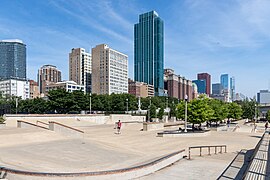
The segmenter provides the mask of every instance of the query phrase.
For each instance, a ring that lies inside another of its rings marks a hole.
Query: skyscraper
[[[20,40],[14,39],[16,40],[4,40],[0,41],[0,78],[3,79],[17,78],[18,79],[26,79],[26,45]]]
[[[195,83],[197,87],[197,92],[201,94],[206,94],[206,80],[204,79],[202,80],[193,80],[192,83]]]
[[[85,49],[81,48],[73,48],[71,52],[70,54],[69,52],[69,80],[76,82],[78,85],[82,85],[85,87],[85,91],[87,92],[91,92],[92,77],[92,58],[91,54],[86,52]]]
[[[220,82],[224,90],[229,90],[229,75],[227,74],[222,74],[220,77]]]
[[[92,93],[101,94],[107,94],[116,93],[114,94],[128,93],[128,56],[111,48],[108,45],[104,44],[100,44],[102,45],[98,45],[94,48],[92,48],[92,84]]]
[[[56,83],[61,81],[61,71],[56,68],[58,67],[51,65],[43,65],[38,71],[38,81],[39,89],[40,93],[45,93],[46,91],[46,86],[52,84],[52,83]]]
[[[212,84],[212,94],[215,95],[221,95],[222,94],[222,90],[223,88],[221,84],[222,83],[216,83]]]
[[[134,29],[134,76],[135,81],[144,82],[150,84],[154,86],[156,96],[160,96],[164,95],[164,81],[163,77],[164,61],[164,32],[163,27],[164,29],[163,21],[154,10],[140,15],[139,18],[139,23],[135,24]]]
[[[205,80],[206,86],[206,94],[210,96],[211,92],[211,75],[207,73],[200,73],[198,74],[197,75],[197,79],[200,80]]]
[[[231,77],[230,80],[230,87],[231,99],[233,102],[236,98],[235,85],[235,77]]]

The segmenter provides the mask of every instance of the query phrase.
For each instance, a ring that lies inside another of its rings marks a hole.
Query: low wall
[[[46,179],[53,180],[79,180],[102,179],[107,180],[118,179],[122,180],[138,178],[155,172],[168,166],[183,158],[185,154],[185,150],[181,150],[170,154],[154,161],[141,165],[129,168],[120,169],[116,170],[101,171],[95,172],[70,173],[57,173],[35,172],[23,171],[1,167],[0,169],[0,173],[6,174],[2,177],[11,180],[29,180],[27,179],[36,180],[42,180]]]
[[[84,131],[82,131],[78,129],[71,127],[65,125],[57,122],[50,121],[49,124],[49,129],[55,132],[71,137],[79,138],[83,138],[84,136]]]
[[[78,121],[78,120],[82,121],[86,121],[91,123],[100,124],[113,124],[117,121],[119,120],[127,122],[138,121],[136,122],[141,122],[145,121],[145,117],[143,116],[134,116],[122,114],[121,115],[117,115],[113,114],[109,116],[107,116],[100,114],[83,115],[77,114],[27,114],[29,115],[21,114],[9,114],[2,116],[5,120],[6,126],[11,127],[16,127],[17,125],[17,120],[27,121],[28,122],[32,123],[36,123],[36,121],[40,121],[48,123],[50,121],[58,122],[66,124],[72,126],[74,121]]]
[[[180,132],[182,133],[158,133],[157,136],[160,137],[202,137],[210,135],[212,133],[209,131],[205,132],[201,132],[203,133],[196,132],[198,133],[186,133]]]
[[[2,128],[6,127],[6,124],[4,123],[0,123],[0,128]]]
[[[22,121],[18,120],[17,123],[17,127],[20,128],[40,128],[48,130],[48,128],[41,126],[31,123],[24,121]]]
[[[164,123],[153,123],[149,122],[151,123],[146,122],[144,123],[143,124],[143,131],[147,131],[158,130],[163,130],[164,128]]]

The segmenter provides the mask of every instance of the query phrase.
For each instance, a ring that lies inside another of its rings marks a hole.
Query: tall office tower
[[[21,79],[26,79],[26,45],[20,40],[14,39],[16,40],[4,40],[0,41],[0,79],[8,79],[12,78]]]
[[[40,94],[43,93],[43,95],[46,91],[46,86],[50,84],[60,82],[61,80],[61,71],[56,68],[58,67],[51,65],[43,65],[38,71],[38,82]]]
[[[230,87],[231,99],[233,102],[236,98],[235,85],[235,77],[231,77],[230,80]]]
[[[86,52],[85,49],[81,48],[73,48],[71,52],[70,54],[69,52],[69,80],[72,81],[76,82],[78,85],[82,85],[85,87],[85,91],[87,92],[91,92],[92,90],[92,81],[92,58],[91,54]]]
[[[224,89],[229,90],[229,75],[227,74],[222,74],[220,77],[220,82],[223,88]]]
[[[211,75],[207,73],[199,73],[201,74],[197,74],[197,79],[200,80],[205,80],[206,84],[206,94],[210,96],[211,90]]]
[[[202,79],[204,80],[193,80],[192,83],[196,84],[197,88],[197,92],[200,94],[206,94],[206,80]]]
[[[107,45],[105,44],[100,44],[102,45],[98,45],[94,48],[92,48],[92,93],[101,94],[109,94],[113,93],[117,94],[124,93],[128,93],[128,56],[122,53],[112,49]]]
[[[164,96],[164,81],[163,77],[164,61],[164,37],[163,22],[155,11],[151,11],[140,15],[139,18],[139,23],[135,24],[134,29],[134,73],[135,81],[144,82],[154,86],[156,96]]]
[[[215,95],[221,95],[222,93],[222,88],[223,90],[221,83],[214,83],[216,84],[212,84],[212,94]]]

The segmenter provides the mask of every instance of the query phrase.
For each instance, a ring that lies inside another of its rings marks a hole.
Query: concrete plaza
[[[141,131],[142,127],[142,123],[130,123],[124,124],[121,135],[115,134],[116,130],[112,124],[105,124],[101,125],[84,122],[80,126],[76,123],[76,127],[85,132],[83,139],[72,138],[47,130],[32,128],[25,128],[5,127],[0,129],[0,136],[1,140],[0,147],[0,165],[21,170],[44,172],[78,172],[95,171],[110,170],[130,167],[148,162],[173,152],[193,146],[206,145],[219,145],[226,144],[228,153],[208,156],[206,149],[202,158],[198,156],[198,151],[192,149],[192,160],[183,159],[173,165],[151,175],[140,178],[143,179],[166,179],[169,177],[172,179],[216,179],[232,160],[241,149],[251,149],[255,147],[262,133],[252,133],[246,130],[243,132],[236,132],[222,131],[218,132],[212,131],[209,136],[201,137],[185,137],[167,138],[157,137],[157,131]],[[240,128],[249,129],[249,127],[241,124]],[[177,127],[169,127],[168,129],[177,129]]]

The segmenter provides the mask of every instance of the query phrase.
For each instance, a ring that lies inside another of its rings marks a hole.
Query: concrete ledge
[[[159,130],[163,130],[164,128],[164,123],[160,123],[150,122],[144,122],[143,125],[143,131]]]
[[[66,135],[70,137],[83,138],[84,136],[84,131],[82,131],[78,129],[62,124],[57,122],[51,121],[49,123],[49,129],[55,132],[60,133],[64,135]]]
[[[0,172],[5,174],[4,178],[11,179],[17,179],[24,180],[28,179],[35,180],[41,180],[45,179],[56,180],[60,179],[71,180],[76,179],[74,180],[81,179],[85,180],[94,179],[132,179],[144,176],[153,173],[170,165],[182,159],[185,154],[185,150],[182,150],[175,152],[163,157],[151,162],[141,165],[133,167],[121,169],[104,171],[91,172],[69,173],[55,173],[37,172],[23,171],[2,167],[0,167]]]
[[[17,123],[17,127],[20,128],[40,128],[48,130],[50,129],[48,128],[34,124],[29,122],[18,120]]]
[[[161,133],[157,133],[157,136],[160,137],[204,137],[210,135],[211,133],[210,131],[202,132],[187,132],[189,133],[179,132],[175,131],[170,133],[171,132],[165,132],[167,131]]]

